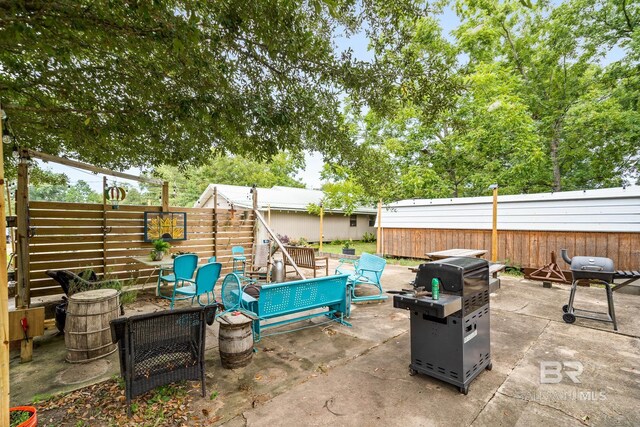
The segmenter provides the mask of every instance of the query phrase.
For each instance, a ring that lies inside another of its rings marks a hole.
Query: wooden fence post
[[[319,252],[322,252],[323,248],[323,226],[324,208],[322,202],[320,205],[320,213],[319,242]]]
[[[378,223],[377,232],[377,238],[376,251],[378,255],[382,255],[383,254],[382,249],[382,231],[381,222],[382,200],[379,200],[377,208],[377,219]]]
[[[255,222],[255,218],[253,224],[252,253],[251,262],[252,266],[254,265],[257,247],[256,239],[258,235],[258,229],[256,221]],[[257,211],[258,207],[258,192],[256,186],[254,185],[251,190],[252,191],[252,195],[253,201],[252,199],[253,212]]]
[[[497,213],[498,191],[498,184],[494,184],[490,187],[493,191],[493,198],[492,221],[492,241],[491,262],[497,262],[498,256],[498,242],[497,219]]]
[[[102,229],[103,233],[102,245],[103,253],[103,277],[106,277],[107,269],[107,247],[106,243],[107,237],[107,200],[106,196],[107,184],[107,177],[103,175],[103,208],[102,212],[103,218],[103,225]]]
[[[28,188],[29,184],[28,167],[29,169],[28,160],[29,156],[27,150],[21,150],[18,168],[17,190],[16,203],[17,229],[18,252],[17,257],[16,307],[23,308],[30,306],[30,282],[29,231],[29,193]]]
[[[168,212],[169,210],[169,184],[167,181],[163,181],[162,187],[161,204],[161,208],[162,212]]]
[[[0,426],[9,426],[10,391],[9,370],[9,357],[10,353],[9,342],[9,325],[8,302],[8,280],[6,262],[7,257],[6,250],[6,244],[0,244],[0,326],[1,330],[0,335],[1,348],[0,353]],[[4,191],[4,170],[3,143],[0,142],[0,210],[3,216],[0,222],[0,234],[6,235],[6,229]],[[2,111],[0,107],[0,138],[2,134]]]
[[[213,224],[213,254],[216,258],[217,262],[219,262],[217,249],[218,245],[218,215],[217,217],[218,209],[218,198],[217,187],[214,187],[213,193],[214,207],[213,214],[214,212],[213,219],[214,217]]]

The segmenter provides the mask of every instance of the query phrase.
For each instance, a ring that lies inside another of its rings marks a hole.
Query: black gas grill
[[[466,395],[471,381],[485,369],[491,370],[489,291],[489,270],[487,261],[474,258],[449,258],[420,265],[414,284],[415,291],[394,296],[394,307],[410,310],[411,354],[410,374],[422,373],[455,385]],[[442,287],[439,300],[433,300],[430,291],[433,277],[439,279]]]
[[[573,280],[568,304],[563,307],[563,320],[567,323],[574,323],[577,317],[614,323],[614,330],[617,330],[617,324],[615,316],[612,285],[616,272],[614,268],[614,264],[611,259],[602,257],[596,257],[576,256],[570,259],[565,248],[561,252],[562,257],[570,266],[573,276]],[[596,282],[604,285],[606,290],[608,306],[608,312],[606,313],[574,308],[574,300],[577,286],[580,281]]]

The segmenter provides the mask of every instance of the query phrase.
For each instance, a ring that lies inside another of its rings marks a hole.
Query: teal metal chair
[[[348,290],[352,302],[381,300],[385,300],[389,297],[383,294],[381,283],[381,279],[386,263],[386,259],[367,253],[362,253],[361,257],[357,260],[347,259],[339,259],[340,263],[336,270],[336,274],[349,274],[348,283]],[[362,285],[374,285],[380,292],[376,295],[356,296],[355,292],[356,287]],[[351,268],[344,267],[351,264]]]
[[[183,284],[185,281],[193,283],[193,276],[196,270],[198,261],[198,256],[195,254],[184,254],[176,257],[173,261],[172,273],[168,274],[165,274],[165,269],[160,269],[157,286],[157,295],[164,298],[171,299],[170,297],[164,296],[161,294],[160,289],[162,282],[173,283],[175,288],[178,284]]]
[[[217,257],[215,256],[213,256],[209,258],[207,262],[210,263],[217,262]]]
[[[245,280],[240,276],[234,273],[230,273],[225,276],[222,283],[220,292],[222,305],[224,306],[224,311],[219,311],[216,317],[218,317],[226,313],[237,311],[241,312],[254,319],[254,314],[246,309],[242,299],[243,291],[246,285]]]
[[[241,246],[232,246],[232,255],[233,259],[232,270],[233,272],[242,276],[244,275],[246,264],[246,257],[244,254],[244,248]]]
[[[171,303],[171,307],[172,309],[175,301],[191,298],[191,302],[193,305],[193,300],[197,298],[198,304],[202,306],[210,305],[217,302],[215,297],[214,290],[215,285],[219,278],[222,267],[222,263],[213,262],[201,266],[197,271],[194,284],[191,284],[180,287],[174,286]],[[200,297],[206,294],[208,303],[204,304],[200,301]]]

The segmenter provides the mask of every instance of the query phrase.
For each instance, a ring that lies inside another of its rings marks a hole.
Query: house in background
[[[275,233],[294,239],[303,238],[310,242],[319,242],[320,219],[318,215],[311,214],[306,210],[309,204],[320,204],[324,195],[323,191],[277,186],[270,188],[257,188],[258,200],[258,208],[270,225]],[[340,210],[324,210],[323,233],[325,242],[336,240],[360,240],[366,232],[375,233],[376,208],[359,208],[349,216]],[[217,190],[217,209],[252,209],[253,205],[251,187],[219,184],[210,184],[197,201],[194,207],[214,207],[214,191]],[[263,233],[259,233],[259,237],[263,237]]]

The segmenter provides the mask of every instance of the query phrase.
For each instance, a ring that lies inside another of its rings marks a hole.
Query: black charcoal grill
[[[490,349],[489,270],[487,261],[475,258],[460,258],[445,259],[420,265],[414,284],[415,291],[394,295],[394,307],[410,310],[411,355],[410,374],[422,373],[447,382],[457,386],[462,393],[467,394],[470,384],[481,372],[492,368]],[[438,278],[441,284],[441,293],[439,300],[432,300],[431,291],[432,278]]]
[[[573,277],[569,300],[568,304],[563,306],[563,320],[567,323],[574,323],[577,317],[608,322],[613,323],[614,330],[618,330],[615,315],[612,285],[616,273],[613,262],[610,258],[598,257],[576,256],[572,258],[569,257],[566,249],[561,249],[562,258],[570,265]],[[604,285],[606,290],[608,306],[608,313],[574,308],[574,300],[577,286],[580,281],[586,281],[599,283]]]

